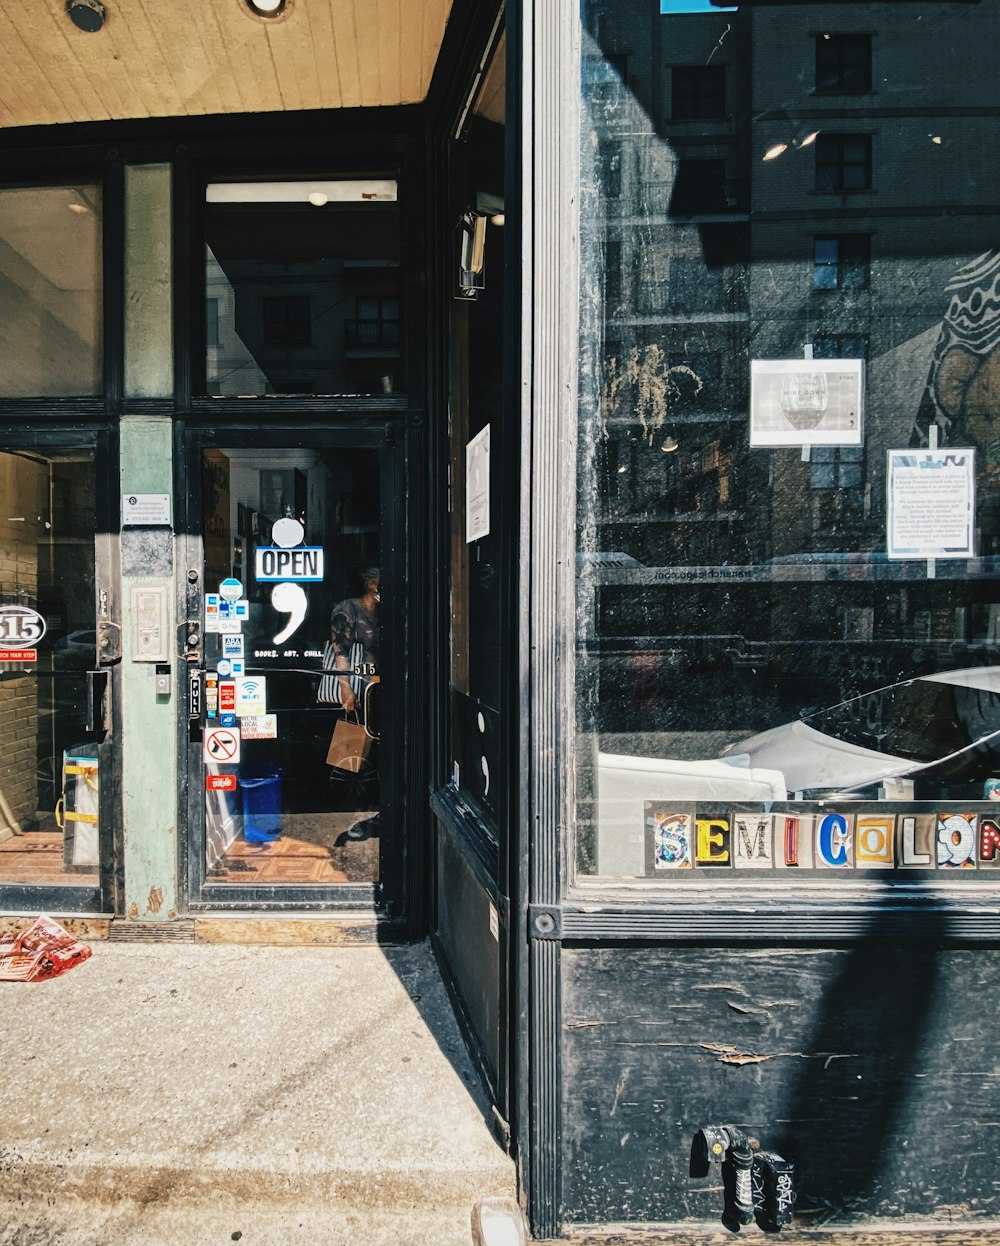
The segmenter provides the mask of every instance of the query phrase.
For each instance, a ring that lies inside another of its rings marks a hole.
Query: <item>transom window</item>
[[[392,393],[405,388],[400,311],[400,245],[396,181],[369,177],[335,181],[269,181],[209,184],[206,191],[205,325],[203,393],[224,396],[272,394],[360,395]]]

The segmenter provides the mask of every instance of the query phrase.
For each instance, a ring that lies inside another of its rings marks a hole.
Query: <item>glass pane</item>
[[[673,13],[637,0],[584,0],[580,212],[581,263],[576,595],[577,874],[669,881],[700,879],[792,882],[796,871],[942,871],[973,880],[999,862],[1000,821],[990,797],[1000,789],[1000,333],[997,169],[975,155],[993,149],[996,128],[977,79],[978,52],[1000,36],[1000,12],[983,6],[823,5],[823,24],[837,40],[790,24],[787,5],[747,4],[732,12]],[[857,90],[874,41],[880,86],[913,107],[890,118],[856,98],[834,133],[812,128],[813,64],[844,90]],[[677,121],[662,65],[724,68],[734,115],[729,123]],[[612,143],[642,183],[625,178],[619,198],[607,195],[603,154]],[[599,62],[632,48],[614,105],[601,93]],[[878,188],[878,207],[811,193],[821,189]],[[947,86],[956,106],[930,130],[920,120]]]
[[[206,658],[204,709],[206,876],[211,883],[303,886],[377,881],[379,874],[379,701],[381,693],[379,494],[378,455],[374,450],[305,451],[300,449],[239,450],[207,449],[203,462],[205,510]]]
[[[400,276],[399,226],[395,181],[370,179],[363,181],[219,183],[208,186],[206,210],[206,298],[216,306],[206,330],[206,393],[218,395],[303,394],[380,394],[400,391],[405,386],[399,314]]]
[[[0,741],[0,884],[98,884],[99,770],[96,742],[86,726],[89,669],[96,667],[94,589],[95,479],[93,456],[89,451],[51,453],[0,452]]]
[[[0,396],[84,396],[100,394],[103,386],[102,353],[102,199],[98,185],[0,189]]]

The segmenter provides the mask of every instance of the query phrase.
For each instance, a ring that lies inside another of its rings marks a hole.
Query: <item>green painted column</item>
[[[125,914],[129,920],[167,921],[178,913],[177,683],[181,675],[177,653],[174,531],[171,522],[147,526],[122,525],[122,806],[123,810]],[[126,413],[129,399],[170,398],[173,389],[171,266],[171,173],[169,165],[137,165],[126,168],[125,343]],[[173,516],[173,430],[170,416],[125,413],[120,426],[120,491],[122,495],[168,495]],[[166,610],[166,645],[170,675],[170,692],[157,692],[157,663],[143,660],[134,631],[138,589],[161,590]]]

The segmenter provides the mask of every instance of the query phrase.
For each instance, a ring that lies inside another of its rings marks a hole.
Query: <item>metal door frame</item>
[[[209,883],[204,870],[204,793],[200,727],[191,722],[188,621],[202,622],[203,567],[201,454],[208,448],[268,449],[300,446],[305,449],[370,449],[379,454],[380,504],[380,563],[386,591],[383,598],[383,662],[385,697],[381,715],[388,723],[411,723],[410,705],[414,680],[403,659],[408,649],[411,586],[407,571],[406,545],[407,517],[404,428],[398,421],[357,420],[303,424],[290,415],[286,424],[247,422],[179,427],[177,509],[179,515],[177,581],[178,751],[179,805],[183,818],[180,840],[180,873],[189,911],[350,911],[405,925],[419,855],[412,830],[410,787],[406,780],[411,759],[420,747],[402,731],[380,742],[380,792],[383,833],[380,839],[380,878],[377,884],[251,886]]]

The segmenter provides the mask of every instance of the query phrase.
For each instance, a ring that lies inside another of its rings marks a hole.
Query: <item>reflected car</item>
[[[888,780],[911,780],[914,799],[982,799],[986,780],[1000,776],[1000,665],[947,671],[915,678],[869,692],[734,743],[723,752],[725,760],[782,771],[790,797],[813,798],[828,797],[873,798]]]

